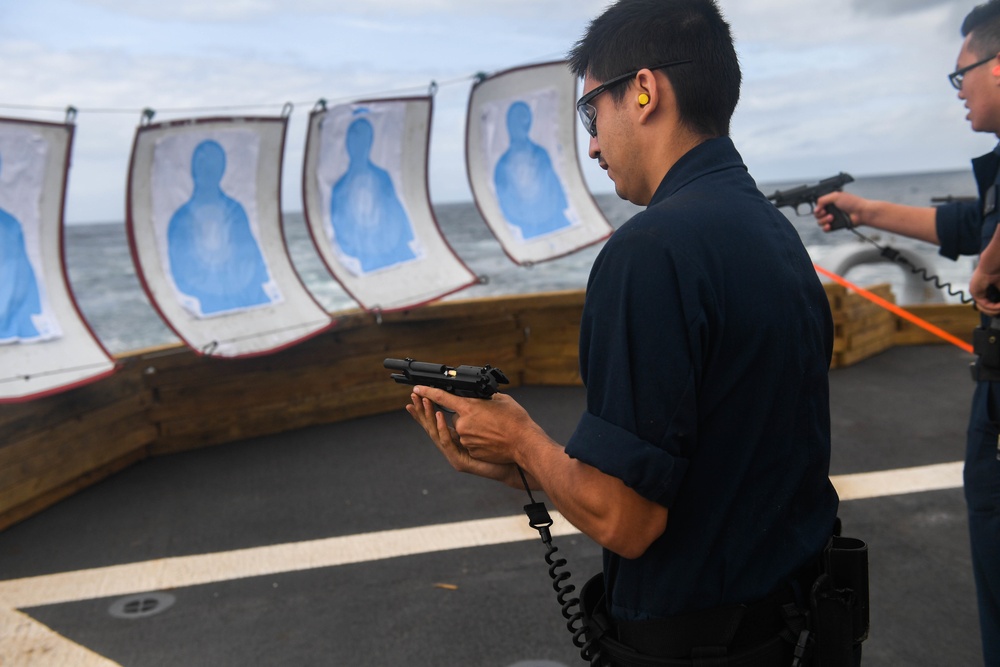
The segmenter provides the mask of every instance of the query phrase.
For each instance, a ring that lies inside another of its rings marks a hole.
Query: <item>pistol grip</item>
[[[1000,290],[995,286],[991,284],[987,288],[986,293],[986,297],[989,301],[994,302],[1000,302]]]
[[[833,220],[830,226],[830,231],[853,227],[850,217],[833,204],[828,204],[825,208],[827,212],[833,216]]]

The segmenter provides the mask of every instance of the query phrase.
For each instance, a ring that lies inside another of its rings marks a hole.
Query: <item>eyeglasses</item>
[[[960,69],[948,75],[949,81],[956,90],[961,90],[963,81],[966,73],[971,70],[993,60],[998,55],[994,55]]]
[[[580,98],[576,105],[579,116],[587,132],[593,137],[597,136],[596,122],[597,110],[591,103],[596,97],[613,86],[637,75],[642,69],[637,69],[604,82]],[[689,59],[660,64],[649,68],[651,70],[655,70],[689,63],[693,61]]]

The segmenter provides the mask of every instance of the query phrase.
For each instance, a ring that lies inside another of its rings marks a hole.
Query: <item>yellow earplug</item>
[[[646,93],[641,93],[638,97],[638,101],[640,106],[644,106],[649,103],[650,99]]]

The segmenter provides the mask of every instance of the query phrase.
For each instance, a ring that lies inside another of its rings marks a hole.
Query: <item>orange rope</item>
[[[835,282],[871,301],[877,305],[941,338],[969,353],[974,353],[971,345],[934,325],[867,290],[858,286],[835,274],[813,263],[815,270]]]

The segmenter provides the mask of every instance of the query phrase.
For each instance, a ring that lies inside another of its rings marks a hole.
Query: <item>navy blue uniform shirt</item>
[[[647,207],[613,234],[596,260],[589,279],[581,329],[581,373],[587,389],[587,409],[565,449],[569,455],[619,479],[646,498],[670,508],[667,529],[639,559],[629,560],[605,550],[604,565],[610,612],[619,620],[638,620],[760,599],[821,551],[831,533],[839,500],[829,480],[830,438],[828,372],[832,350],[832,320],[827,297],[794,227],[759,191],[729,138],[716,138],[695,147],[670,169]]]
[[[963,481],[968,510],[971,553],[979,612],[984,661],[988,665],[1000,664],[1000,519],[1000,508],[996,499],[1000,496],[1000,462],[997,457],[1000,407],[1000,382],[985,380],[977,382],[971,405],[967,438]],[[976,255],[989,244],[1000,220],[1000,148],[999,143],[992,152],[973,160],[973,169],[979,195],[979,200],[942,205],[937,209],[936,220],[941,255],[954,259],[961,255]],[[990,326],[989,317],[981,315],[982,327]]]
[[[977,255],[984,249],[994,235],[1000,215],[1000,202],[997,198],[1000,190],[1000,143],[993,151],[972,160],[974,174],[980,196],[978,200],[967,202],[956,202],[939,206],[936,212],[936,230],[939,238],[941,255],[954,260],[960,255]]]
[[[955,202],[938,206],[936,213],[936,229],[940,245],[939,254],[953,260],[962,255],[978,255],[988,244],[994,235],[1000,218],[1000,143],[992,151],[972,160],[974,174],[979,194],[979,200],[964,202]],[[981,315],[982,326],[989,327],[989,317]]]

